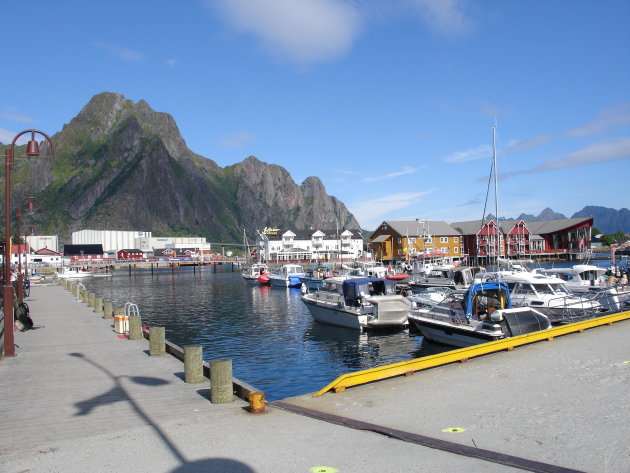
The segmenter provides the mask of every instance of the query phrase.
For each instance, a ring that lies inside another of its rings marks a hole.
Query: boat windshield
[[[541,284],[543,283],[539,283],[531,285],[534,291],[539,295],[548,294],[552,295],[561,294],[568,294],[568,290],[561,284],[547,283]]]

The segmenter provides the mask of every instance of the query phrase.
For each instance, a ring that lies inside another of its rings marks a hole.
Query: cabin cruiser
[[[257,284],[259,283],[258,278],[262,275],[269,272],[267,264],[263,263],[253,263],[250,268],[242,272],[241,274],[244,280],[249,283],[253,283]]]
[[[592,296],[573,294],[566,287],[563,280],[559,278],[527,271],[507,271],[488,272],[485,277],[485,281],[498,281],[506,283],[510,289],[511,302],[514,307],[531,307],[547,315],[552,323],[565,323],[596,316],[606,312],[606,308]]]
[[[618,311],[625,310],[630,303],[630,289],[627,285],[617,284],[616,281],[610,280],[607,269],[592,265],[586,264],[580,264],[565,268],[535,269],[534,271],[540,274],[557,277],[563,280],[564,284],[573,294],[580,295],[590,294],[596,300],[611,311]]]
[[[362,330],[391,327],[400,328],[407,326],[411,302],[402,295],[396,294],[395,289],[396,284],[394,280],[371,277],[359,278],[355,277],[341,276],[326,279],[321,289],[311,293],[303,294],[302,299],[315,321],[338,326]]]
[[[457,266],[436,266],[423,276],[416,276],[407,282],[411,289],[416,291],[422,288],[433,287],[446,287],[464,289],[476,282],[480,282],[483,274],[485,273],[485,268],[478,266]]]
[[[299,278],[304,275],[304,270],[302,266],[297,264],[286,264],[279,268],[277,272],[274,272],[268,275],[268,280],[272,286],[287,287],[301,287],[302,283]]]
[[[441,300],[418,302],[414,302],[409,318],[410,323],[420,330],[426,339],[458,347],[466,347],[551,328],[551,324],[548,317],[535,309],[528,307],[512,308],[508,284],[501,282],[472,283],[467,289],[449,289]]]

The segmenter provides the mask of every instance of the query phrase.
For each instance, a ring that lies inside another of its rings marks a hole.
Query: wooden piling
[[[204,381],[203,370],[203,361],[202,356],[203,350],[201,345],[186,345],[184,348],[184,358],[185,378],[185,382],[193,384],[196,383],[200,383]]]
[[[102,297],[95,296],[94,299],[94,312],[98,313],[102,313],[103,311],[103,301]]]
[[[166,354],[165,347],[165,327],[150,327],[149,331],[150,351],[150,356],[162,356]]]
[[[133,315],[129,317],[129,334],[128,336],[129,340],[142,340],[141,317],[138,315]]]
[[[217,359],[211,361],[210,366],[211,400],[212,403],[220,404],[233,402],[232,362],[232,359]]]
[[[103,318],[106,319],[112,319],[113,317],[113,303],[110,301],[105,301],[104,303]]]

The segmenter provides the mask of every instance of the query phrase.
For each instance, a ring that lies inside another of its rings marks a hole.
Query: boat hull
[[[346,311],[320,305],[310,301],[303,300],[313,318],[317,322],[353,329],[361,330],[367,327],[367,316],[353,313]]]
[[[410,322],[419,330],[426,339],[451,346],[464,348],[492,341],[498,340],[505,337],[497,336],[493,336],[477,332],[458,329],[454,327],[445,327],[440,324],[426,320],[421,320],[410,318]]]

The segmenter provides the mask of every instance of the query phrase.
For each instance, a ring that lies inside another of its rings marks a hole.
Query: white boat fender
[[[302,283],[301,288],[301,293],[304,295],[308,293],[308,289],[304,283]]]
[[[495,322],[499,322],[503,321],[503,315],[501,311],[499,310],[494,310],[490,315],[490,319]]]

